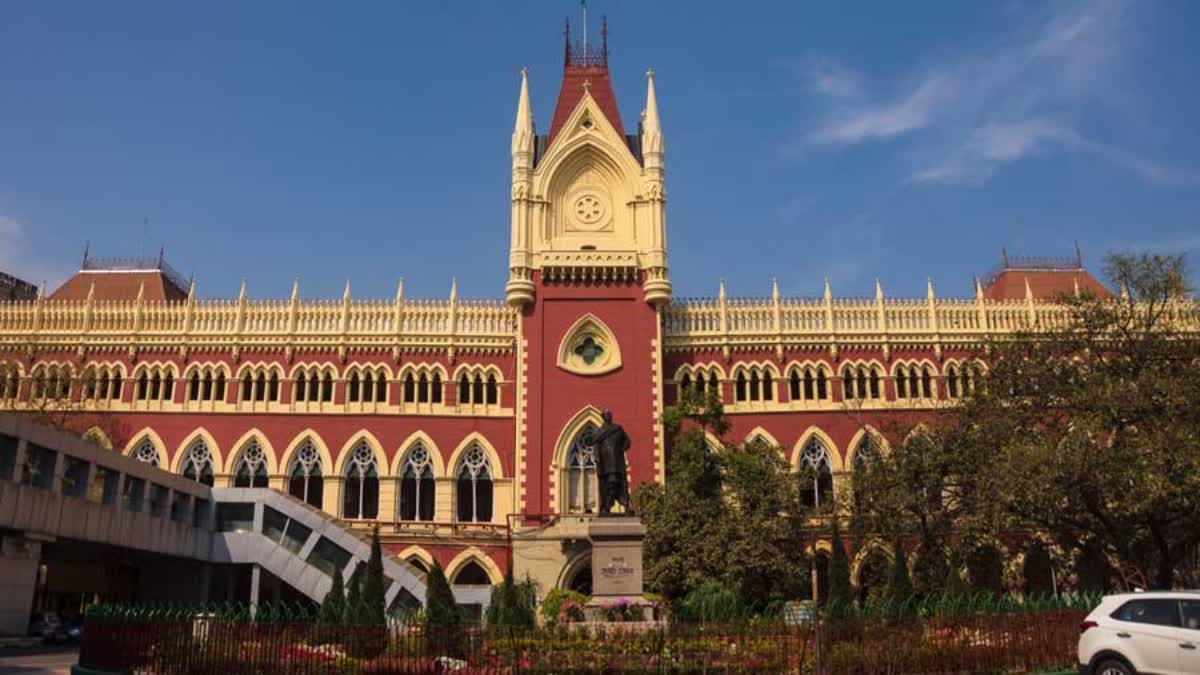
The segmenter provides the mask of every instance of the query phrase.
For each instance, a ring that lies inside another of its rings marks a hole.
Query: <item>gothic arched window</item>
[[[235,487],[244,487],[265,488],[269,485],[266,456],[259,442],[255,439],[251,439],[242,450],[238,464],[235,470]]]
[[[343,493],[343,517],[349,519],[375,519],[378,515],[379,491],[379,477],[373,451],[366,441],[360,440],[352,449],[350,458],[346,465],[345,482]]]
[[[462,456],[457,473],[456,490],[457,519],[462,522],[488,522],[492,520],[493,504],[493,495],[492,472],[486,455],[479,445],[471,445]]]
[[[211,452],[203,440],[197,440],[190,447],[182,469],[182,475],[187,478],[201,483],[210,487],[214,485],[213,465]]]
[[[592,436],[596,429],[594,424],[588,423],[576,436],[568,451],[564,475],[566,490],[566,513],[594,513],[598,505],[598,494],[599,488],[595,445],[592,441]]]
[[[434,519],[436,490],[430,452],[422,445],[418,444],[409,449],[402,462],[400,469],[400,489],[399,516],[400,520],[432,521]]]
[[[861,479],[870,468],[874,464],[881,459],[881,455],[878,442],[870,433],[865,433],[854,450],[852,464],[853,477],[852,484],[854,488],[853,498],[855,511],[860,511],[863,506],[864,495],[862,489],[854,481]]]
[[[305,440],[296,450],[289,472],[289,494],[298,499],[318,509],[323,507],[323,475],[320,454],[311,440]]]
[[[815,436],[807,441],[803,447],[799,460],[801,496],[804,504],[809,507],[818,507],[831,502],[833,493],[832,472],[829,453],[824,444]]]
[[[157,467],[159,466],[159,454],[153,442],[147,437],[142,439],[130,454],[139,461]]]

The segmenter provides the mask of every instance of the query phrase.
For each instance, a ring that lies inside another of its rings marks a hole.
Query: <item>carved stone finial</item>
[[[591,84],[590,79],[585,79],[582,84],[583,90],[586,92],[590,93]]]

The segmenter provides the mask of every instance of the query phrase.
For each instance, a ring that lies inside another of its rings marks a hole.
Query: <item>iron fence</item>
[[[1087,611],[1085,600],[1047,602],[973,601],[946,606],[933,603],[896,603],[886,611],[869,607],[817,613],[800,625],[758,619],[737,624],[575,624],[526,630],[495,630],[480,626],[428,627],[394,620],[389,626],[324,623],[313,610],[283,605],[261,607],[255,612],[240,606],[189,607],[97,606],[87,611],[79,665],[102,671],[182,675],[381,673],[414,674],[449,672],[468,674],[562,673],[804,673],[831,674],[1025,672],[1074,666],[1079,623]]]

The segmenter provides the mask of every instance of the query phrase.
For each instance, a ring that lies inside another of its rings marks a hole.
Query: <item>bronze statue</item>
[[[607,410],[602,415],[603,425],[593,433],[593,440],[597,454],[597,466],[599,477],[599,508],[601,516],[611,515],[612,504],[618,503],[623,506],[626,514],[632,514],[629,497],[628,482],[626,470],[626,452],[630,446],[630,440],[624,429],[619,425],[614,423],[612,412]]]

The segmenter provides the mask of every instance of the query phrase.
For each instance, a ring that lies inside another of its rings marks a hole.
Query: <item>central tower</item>
[[[544,278],[631,279],[642,286],[645,302],[657,305],[670,300],[671,287],[667,277],[663,145],[652,70],[647,73],[647,99],[636,134],[625,135],[609,75],[606,36],[598,48],[571,44],[568,28],[563,80],[548,135],[536,136],[529,98],[527,72],[523,70],[516,122],[512,138],[512,226],[507,301],[517,307],[532,301],[537,293],[537,273]]]
[[[600,425],[600,413],[608,408],[629,434],[632,442],[628,464],[630,486],[663,479],[662,441],[658,413],[661,408],[661,308],[672,296],[667,274],[662,136],[653,73],[647,73],[647,99],[636,133],[626,134],[610,79],[605,29],[599,47],[571,41],[568,27],[562,82],[548,134],[535,133],[527,72],[523,71],[512,143],[511,242],[506,300],[520,311],[517,442],[521,511],[528,514],[589,514],[595,491],[578,447],[583,429]]]

